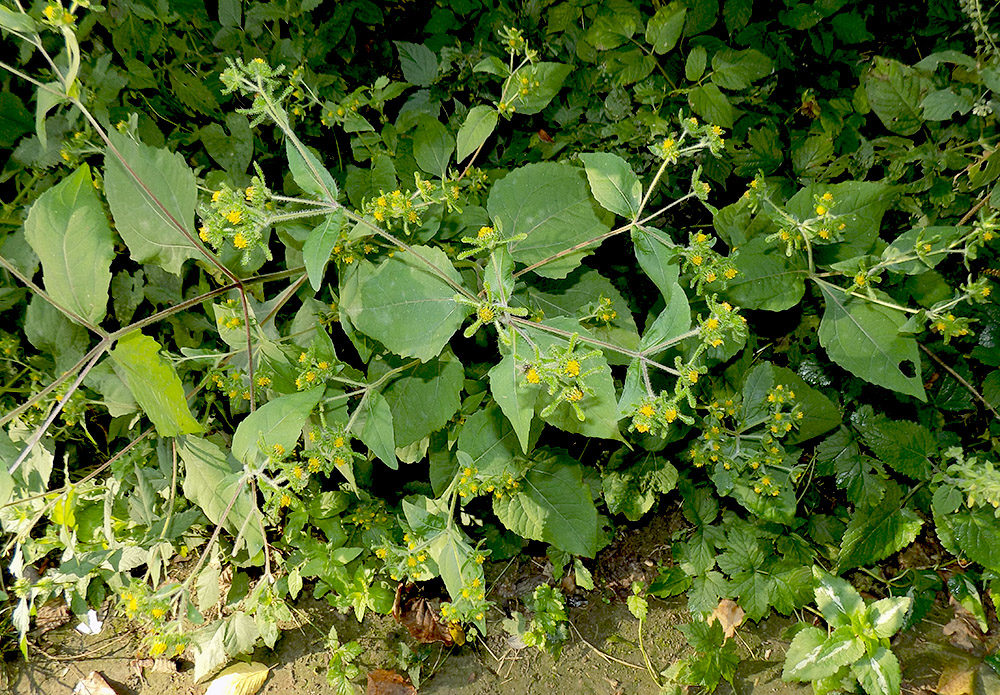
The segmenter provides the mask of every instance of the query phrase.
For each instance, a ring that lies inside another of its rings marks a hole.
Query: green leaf
[[[833,647],[827,647],[828,641],[827,635],[819,628],[808,626],[798,632],[793,639],[786,653],[782,677],[786,681],[810,681],[833,676],[841,667],[851,663],[844,658],[851,656],[853,644],[846,636],[840,635]],[[864,653],[864,646],[859,644],[860,651],[854,658]]]
[[[608,232],[607,212],[599,208],[591,196],[586,176],[582,169],[563,164],[545,162],[523,166],[512,171],[494,185],[490,192],[487,205],[489,215],[500,227],[505,238],[526,233],[527,239],[510,244],[511,253],[516,262],[530,265]],[[535,269],[534,273],[553,278],[562,278],[579,265],[583,257],[589,254],[592,250],[582,249]]]
[[[540,457],[535,460],[520,481],[521,486],[518,491],[493,502],[494,511],[505,526],[522,537],[546,542],[565,552],[586,557],[594,557],[601,544],[603,536],[588,486],[583,483],[581,464],[560,450],[540,450]]]
[[[322,164],[317,156],[307,147],[303,145],[301,151],[289,137],[286,141],[286,155],[288,160],[289,170],[295,183],[305,192],[320,200],[334,203],[338,195],[338,186],[327,169]]]
[[[679,271],[678,252],[677,248],[661,239],[659,230],[641,228],[637,226],[633,226],[630,231],[637,260],[641,268],[659,289],[668,303],[675,292],[682,291],[678,285]]]
[[[62,92],[62,85],[58,82],[50,82],[38,87],[36,98],[35,126],[39,142],[44,150],[48,148],[47,131],[45,121],[48,112],[56,106],[66,101],[66,97]]]
[[[647,355],[653,355],[663,350],[662,344],[676,339],[689,330],[691,323],[691,313],[687,297],[678,285],[671,294],[666,305],[658,316],[645,330],[639,344],[640,352]]]
[[[360,427],[359,437],[366,446],[385,464],[393,470],[398,469],[398,461],[395,454],[395,436],[392,412],[387,401],[380,393],[372,391],[368,393],[364,401],[363,422]]]
[[[707,49],[703,46],[699,45],[692,48],[687,57],[685,64],[685,78],[692,82],[697,82],[703,75],[707,65]]]
[[[185,162],[182,155],[140,144],[112,130],[109,135],[113,146],[125,161],[123,165],[110,147],[105,158],[105,189],[116,227],[129,249],[132,259],[139,263],[153,263],[176,275],[180,274],[185,259],[201,256],[198,247],[178,229],[178,225],[194,237],[194,214],[197,194],[194,174]],[[133,174],[143,185],[138,184]]]
[[[929,92],[922,100],[921,105],[923,112],[923,119],[931,121],[942,121],[951,120],[955,114],[966,115],[973,107],[973,101],[967,94],[957,94],[951,89],[942,89]]]
[[[461,405],[460,395],[464,382],[464,369],[461,362],[447,348],[439,357],[422,364],[415,361],[398,373],[398,377],[383,388],[382,393],[392,413],[396,447],[405,447],[420,440],[444,426],[459,409]],[[387,363],[379,361],[372,364],[369,373],[369,382],[373,382],[392,367],[402,366],[398,360]]]
[[[500,476],[511,471],[517,446],[517,437],[510,423],[497,406],[488,406],[469,416],[462,428],[458,441],[458,450],[471,456],[471,465],[477,470],[479,475],[485,477]]]
[[[699,576],[693,577],[692,586],[688,594],[688,605],[689,611],[695,614],[706,615],[711,613],[718,605],[720,598],[726,598],[732,595],[729,583],[720,572],[712,570]]]
[[[666,494],[675,488],[678,478],[677,469],[665,459],[650,453],[645,453],[636,459],[622,464],[614,470],[604,472],[602,485],[604,497],[609,511],[613,514],[623,514],[631,521],[637,521],[652,508],[660,494]]]
[[[851,671],[868,695],[899,695],[901,682],[901,670],[897,659],[890,649],[880,646],[872,656],[863,656],[851,666]]]
[[[20,12],[16,12],[5,6],[0,6],[0,28],[10,31],[28,35],[32,34],[36,32],[36,24],[33,18],[26,13]]]
[[[513,353],[507,355],[488,372],[491,393],[494,399],[511,424],[521,446],[523,453],[528,454],[530,427],[540,389],[524,384],[522,372],[518,367]]]
[[[605,209],[632,220],[638,215],[642,194],[642,185],[628,163],[613,153],[587,153],[578,155],[584,164],[592,192],[595,198]]]
[[[456,161],[462,162],[482,145],[493,132],[498,122],[498,113],[495,108],[489,106],[482,105],[471,108],[457,135],[457,152]]]
[[[421,87],[429,87],[437,76],[438,68],[437,56],[426,45],[400,41],[393,41],[399,54],[400,64],[404,79],[408,82]]]
[[[740,51],[726,50],[717,52],[712,59],[712,72],[711,81],[722,89],[735,90],[741,90],[747,88],[752,83],[770,74],[773,68],[773,64],[770,58],[756,49],[749,49]]]
[[[725,294],[735,304],[752,309],[762,309],[770,311],[781,311],[797,305],[805,293],[805,279],[808,273],[807,264],[800,255],[786,256],[783,250],[759,235],[740,247],[735,263],[739,273],[735,279],[730,282]]]
[[[914,69],[888,58],[876,57],[872,67],[863,78],[863,84],[872,109],[887,128],[894,133],[905,136],[911,135],[917,132],[923,123],[920,107],[926,80]]]
[[[964,556],[990,570],[1000,573],[1000,544],[996,543],[1000,535],[1000,519],[996,518],[992,509],[977,507],[970,509],[961,509],[950,514],[941,514],[934,508],[934,520],[937,535],[944,547],[956,557]]]
[[[215,96],[202,79],[179,69],[172,69],[168,68],[167,72],[169,76],[172,91],[190,112],[212,116],[220,112],[220,106]]]
[[[723,6],[723,17],[728,32],[732,35],[744,28],[747,24],[752,14],[753,4],[753,0],[726,0]]]
[[[913,602],[912,598],[906,596],[881,599],[872,603],[867,610],[869,622],[875,635],[880,638],[891,638],[903,625],[904,619]]]
[[[237,461],[218,446],[207,439],[191,436],[184,436],[177,439],[177,452],[184,464],[185,473],[183,487],[185,497],[199,506],[211,522],[217,524],[222,523],[225,511],[235,496],[235,500],[225,521],[225,528],[235,535],[241,532],[251,558],[257,555],[263,547],[262,520],[249,487],[243,479],[243,473]]]
[[[694,88],[688,95],[689,105],[694,112],[712,124],[727,128],[732,128],[734,121],[734,115],[731,103],[715,84],[707,84]]]
[[[161,437],[174,437],[178,435],[198,433],[204,429],[192,415],[185,396],[184,388],[172,364],[160,356],[160,343],[138,331],[133,331],[120,339],[111,354],[116,371],[129,387],[136,401],[153,423]]]
[[[900,507],[901,495],[897,486],[892,485],[880,503],[876,508],[857,508],[851,518],[844,534],[837,567],[839,572],[856,567],[873,564],[897,552],[912,543],[924,522],[910,509]]]
[[[573,71],[573,66],[561,63],[549,62],[537,62],[532,64],[525,65],[515,71],[510,84],[517,85],[521,84],[522,78],[527,78],[531,85],[539,84],[530,89],[528,95],[523,95],[513,104],[517,114],[530,115],[539,113],[557,94],[566,78]]]
[[[110,266],[114,255],[114,241],[101,204],[93,188],[89,167],[85,164],[57,185],[44,192],[32,206],[25,224],[25,238],[37,254],[42,264],[45,289],[55,302],[93,325],[105,318],[111,280]]]
[[[231,174],[235,175],[244,174],[249,166],[253,155],[253,135],[246,115],[238,113],[228,113],[225,120],[228,134],[219,123],[212,123],[200,130],[199,135],[209,154],[216,162]]]
[[[925,273],[930,268],[937,266],[946,256],[946,252],[954,241],[972,230],[968,226],[928,226],[913,228],[899,235],[881,254],[883,260],[890,264],[886,266],[891,271],[914,275]],[[916,258],[893,263],[893,261],[905,255],[911,255],[918,243],[932,245],[925,260]]]
[[[814,184],[803,188],[787,202],[786,209],[801,222],[815,217],[815,197],[829,192],[834,198],[833,213],[838,224],[846,224],[843,233],[845,241],[839,243],[823,245],[814,250],[815,261],[821,265],[828,265],[838,261],[847,260],[870,251],[878,238],[883,215],[892,206],[899,188],[875,182],[850,181],[838,184]]]
[[[902,421],[893,421],[883,416],[874,414],[869,406],[865,406],[856,412],[853,418],[855,426],[859,431],[865,444],[872,449],[878,458],[896,471],[919,481],[929,479],[939,454],[936,436],[928,429],[916,422]]]
[[[397,252],[372,271],[364,272],[359,267],[358,297],[341,296],[343,308],[356,328],[379,341],[396,354],[416,357],[425,362],[440,354],[464,320],[469,309],[454,301],[455,290],[453,285],[459,285],[462,279],[445,253],[437,247],[415,246],[412,252]],[[447,282],[414,254],[418,254],[454,284]]]
[[[323,221],[310,232],[304,243],[302,250],[303,260],[310,283],[315,291],[320,291],[327,263],[339,237],[344,223],[344,208],[337,208],[333,213],[325,217]]]
[[[823,281],[817,281],[827,303],[818,333],[820,342],[832,360],[858,377],[870,382],[926,401],[921,374],[921,366],[916,342],[912,335],[900,333],[907,318],[902,311],[845,295],[841,289]],[[901,367],[905,363],[913,374],[908,375]]]
[[[42,351],[54,356],[57,371],[61,373],[69,369],[87,352],[90,343],[88,331],[77,323],[72,321],[39,295],[33,295],[27,309],[24,326],[24,335],[32,345]]]
[[[646,42],[653,46],[653,51],[658,55],[668,52],[675,47],[683,31],[687,8],[680,2],[675,1],[660,7],[647,23],[645,34]]]
[[[419,119],[417,128],[413,137],[413,148],[415,160],[420,168],[429,174],[443,178],[447,177],[447,170],[455,149],[455,139],[440,121],[429,116],[424,116]]]
[[[836,577],[814,566],[814,574],[819,583],[815,590],[815,597],[817,606],[828,623],[835,628],[850,626],[863,617],[866,609],[864,602],[857,590],[848,582],[842,578]]]
[[[309,390],[280,396],[258,408],[241,421],[233,437],[232,446],[232,453],[240,462],[247,462],[253,454],[269,455],[274,448],[280,446],[284,452],[291,452],[294,448],[309,416],[318,403],[324,392],[324,388],[314,388]]]

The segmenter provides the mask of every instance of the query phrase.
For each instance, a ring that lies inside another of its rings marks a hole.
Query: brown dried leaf
[[[945,667],[940,676],[935,691],[938,695],[970,695],[974,692],[976,672],[965,665],[950,665]]]
[[[379,669],[368,673],[367,690],[367,695],[416,695],[417,691],[404,677],[394,671]]]
[[[942,628],[943,634],[949,637],[952,645],[967,650],[974,650],[980,638],[980,635],[974,623],[974,618],[970,615],[956,610],[956,616]]]
[[[744,610],[734,601],[727,599],[721,599],[717,607],[707,619],[709,626],[718,620],[724,631],[725,638],[728,639],[733,637],[737,628],[742,624],[745,614]]]
[[[412,637],[421,643],[443,642],[446,646],[450,646],[456,641],[447,625],[439,621],[439,615],[431,601],[425,598],[417,596],[411,597],[406,596],[414,586],[401,583],[397,589],[392,611],[393,617],[408,630]]]
[[[86,678],[78,682],[73,691],[73,695],[118,695],[115,691],[100,673],[96,671],[92,671]]]
[[[35,634],[39,635],[57,628],[69,622],[71,618],[71,613],[69,608],[63,601],[51,601],[37,609],[35,624]]]

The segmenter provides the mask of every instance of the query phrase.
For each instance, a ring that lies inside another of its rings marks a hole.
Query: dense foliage
[[[80,615],[113,594],[125,615],[143,625],[149,655],[189,655],[199,678],[258,644],[273,646],[303,585],[341,610],[389,612],[397,582],[441,579],[447,594],[438,615],[450,642],[495,630],[483,565],[540,541],[557,570],[590,585],[590,562],[622,524],[640,522],[664,496],[680,500],[688,526],[649,593],[687,596],[693,622],[684,630],[698,656],[652,676],[664,686],[732,679],[737,656],[719,627],[702,622],[723,599],[735,599],[751,621],[815,604],[831,628],[804,627],[792,641],[784,674],[829,692],[859,687],[871,695],[899,692],[900,670],[887,638],[919,621],[944,585],[987,624],[982,595],[1000,590],[1000,475],[993,464],[1000,425],[1000,312],[992,305],[1000,203],[997,121],[1000,61],[990,17],[975,0],[921,4],[728,0],[381,3],[117,1],[107,5],[16,2],[0,6],[2,195],[0,517],[5,533],[7,615],[24,651],[33,611],[60,596]],[[546,586],[504,627],[555,655],[566,636],[563,597]],[[330,685],[351,693],[358,649],[333,637]],[[903,561],[896,553],[916,543],[925,562]],[[866,604],[846,577],[882,598]],[[638,592],[628,604],[643,620],[645,600]],[[895,26],[897,34],[877,39],[872,27]]]

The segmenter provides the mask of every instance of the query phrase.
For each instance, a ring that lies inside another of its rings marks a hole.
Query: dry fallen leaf
[[[396,595],[392,610],[393,617],[408,630],[413,638],[422,643],[442,642],[447,646],[451,646],[457,640],[447,625],[441,622],[438,614],[430,600],[422,597],[407,597],[406,595],[414,586],[401,583],[397,588]]]
[[[939,678],[938,683],[934,691],[940,695],[971,695],[974,691],[976,672],[967,666],[957,665],[948,665],[942,672]]]
[[[259,662],[237,664],[224,670],[210,683],[204,695],[252,695],[257,692],[266,680],[269,672],[269,667]]]
[[[416,695],[417,691],[408,681],[399,674],[394,671],[379,669],[368,673],[367,691],[367,695]]]
[[[718,620],[724,631],[725,638],[728,639],[733,637],[737,628],[742,624],[745,614],[744,610],[734,601],[727,599],[722,599],[716,608],[708,618],[706,622],[710,625]]]
[[[73,691],[73,695],[117,695],[116,691],[112,688],[100,673],[96,671],[92,671],[86,678],[78,682]]]

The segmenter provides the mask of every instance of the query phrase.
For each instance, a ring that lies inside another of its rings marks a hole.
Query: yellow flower
[[[711,316],[705,323],[705,328],[709,330],[714,330],[718,328],[719,324],[718,320]]]
[[[279,505],[282,507],[287,507],[291,505],[292,500],[291,496],[286,493],[282,494],[279,500]]]
[[[860,287],[864,287],[867,283],[867,277],[863,272],[859,272],[854,279],[855,284]]]
[[[162,640],[158,640],[150,647],[149,654],[153,658],[160,656],[165,652],[167,648],[167,644]]]
[[[728,279],[733,279],[737,275],[738,271],[734,268],[730,267],[732,268],[727,268],[724,272],[724,276]]]
[[[273,452],[275,456],[280,456],[284,455],[286,451],[283,445],[277,443],[273,445]]]
[[[488,237],[494,233],[494,228],[487,226],[482,226],[479,230],[476,237],[481,238]]]
[[[492,321],[496,318],[496,314],[493,308],[487,305],[488,306],[482,306],[477,309],[477,318],[483,322],[488,322]]]
[[[649,404],[644,404],[639,410],[640,414],[646,417],[652,417],[655,413],[655,409]]]
[[[564,371],[567,375],[574,377],[579,376],[580,372],[580,364],[576,359],[571,359],[565,364]]]
[[[833,197],[832,193],[828,192],[826,192],[820,197],[823,201],[828,203],[833,201]]]
[[[678,414],[676,409],[670,408],[665,411],[663,416],[665,421],[669,423],[674,421],[677,417]]]
[[[221,190],[217,191],[214,191],[212,195],[212,202],[218,202],[221,196],[222,192]]]
[[[699,266],[703,263],[704,259],[701,255],[696,255],[691,258],[691,261],[694,265]]]
[[[248,241],[242,232],[238,232],[233,238],[233,243],[235,247],[242,250],[248,248]]]
[[[815,211],[818,216],[822,216],[825,215],[828,210],[825,206],[821,204],[816,206]]]
[[[577,402],[581,400],[584,395],[582,391],[578,388],[574,388],[570,389],[566,395],[566,399],[570,402]]]
[[[697,370],[691,370],[688,374],[688,378],[692,384],[696,383],[698,381],[699,373]]]
[[[540,381],[540,377],[537,371],[533,366],[526,373],[526,379],[529,383],[534,384],[538,384]]]
[[[645,433],[649,431],[649,426],[644,423],[640,423],[635,426],[635,429],[641,433]]]
[[[199,236],[203,242],[208,242],[208,229],[204,226],[199,227]]]

